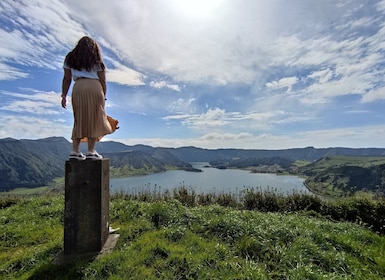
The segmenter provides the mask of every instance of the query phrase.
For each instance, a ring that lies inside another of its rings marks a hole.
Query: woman
[[[63,108],[66,108],[66,97],[73,78],[74,82],[72,93],[72,103],[74,119],[74,124],[72,132],[73,149],[69,157],[71,159],[82,160],[89,159],[98,160],[103,158],[95,149],[96,141],[105,135],[114,132],[107,118],[105,111],[106,82],[105,73],[105,67],[98,44],[90,37],[84,36],[79,41],[74,49],[67,54],[64,63],[64,75],[62,83],[62,99],[61,103]],[[80,141],[88,141],[88,151],[85,155],[79,151]]]

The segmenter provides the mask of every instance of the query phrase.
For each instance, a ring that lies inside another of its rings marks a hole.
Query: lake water
[[[279,175],[263,173],[250,173],[249,171],[232,169],[227,169],[205,168],[206,163],[192,163],[193,167],[201,169],[204,172],[190,172],[178,170],[173,170],[149,175],[110,179],[111,193],[120,192],[131,194],[135,194],[143,192],[163,192],[166,190],[172,191],[176,188],[184,186],[195,191],[196,194],[202,194],[213,193],[217,194],[226,193],[238,194],[243,190],[252,188],[264,191],[268,190],[278,192],[283,194],[300,193],[309,193],[304,184],[304,179],[296,176],[286,175]]]

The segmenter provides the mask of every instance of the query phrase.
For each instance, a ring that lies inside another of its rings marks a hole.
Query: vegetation
[[[332,197],[353,196],[359,193],[370,193],[376,197],[385,197],[385,156],[351,156],[335,155],[323,157],[313,162],[309,162],[301,160],[294,161],[279,157],[259,158],[239,158],[218,160],[210,162],[211,166],[218,168],[231,168],[248,169],[254,172],[288,173],[306,177],[306,186],[315,193],[324,196]]]
[[[3,160],[0,164],[1,190],[7,190],[19,186],[26,187],[0,195],[0,279],[325,279],[385,279],[385,157],[361,156],[365,154],[379,155],[380,149],[319,149],[310,148],[275,151],[252,150],[206,150],[189,147],[177,149],[154,148],[140,145],[133,147],[134,151],[121,151],[127,146],[117,143],[99,143],[106,150],[110,149],[111,177],[141,175],[173,169],[195,170],[183,160],[190,161],[197,156],[219,168],[245,168],[260,172],[296,172],[307,177],[306,184],[313,192],[339,199],[326,200],[320,196],[300,194],[285,196],[272,192],[261,192],[250,189],[239,195],[225,194],[216,195],[210,194],[201,195],[183,186],[171,192],[145,192],[132,195],[116,194],[111,201],[110,217],[112,224],[120,227],[120,237],[117,245],[111,254],[60,265],[53,261],[63,250],[64,197],[62,193],[64,181],[62,174],[69,143],[61,138],[53,138],[38,140],[16,140],[8,138],[0,140],[0,154]],[[32,196],[29,188],[43,185],[46,187],[35,188]],[[356,193],[365,194],[364,198],[352,197]],[[356,156],[323,155],[345,153]],[[322,158],[312,162],[322,154]]]
[[[253,166],[253,167],[262,166],[272,166],[276,165],[279,166],[284,169],[289,169],[294,163],[294,161],[286,158],[279,157],[257,158],[253,157],[255,158],[240,158],[229,160],[222,160],[210,161],[210,165],[214,167],[222,166],[228,168],[241,168],[239,169],[247,168]]]
[[[383,227],[374,225],[379,217],[385,218],[385,202],[362,199],[340,199],[333,201],[325,201],[310,195],[294,195],[286,197],[271,193],[261,193],[250,190],[240,199],[231,195],[198,195],[184,186],[171,193],[143,193],[133,196],[118,194],[111,198],[110,217],[112,225],[120,227],[120,237],[113,252],[94,259],[59,265],[52,262],[63,249],[63,218],[64,198],[62,194],[48,194],[35,197],[4,196],[0,197],[0,279],[7,279],[290,279],[383,279],[385,275],[385,251],[384,220],[378,221]]]
[[[164,151],[160,151],[157,149],[153,149],[150,154],[142,152],[124,152],[108,154],[104,155],[109,158],[111,164],[110,171],[110,176],[113,178],[143,175],[146,175],[155,173],[164,172],[167,170],[177,170],[175,169],[190,171],[195,171],[191,164],[180,160],[168,152]]]
[[[66,139],[58,137],[51,137],[51,138],[36,140],[18,140],[10,138],[0,139],[0,156],[2,160],[0,163],[0,192],[8,191],[17,188],[34,188],[55,183],[54,179],[64,175],[64,171],[65,161],[68,160],[68,153],[71,149],[70,144]],[[109,158],[111,167],[111,176],[116,177],[151,174],[161,172],[171,169],[178,169],[194,171],[189,163],[180,159],[167,149],[150,147],[141,145],[130,147],[120,143],[110,142],[98,142],[98,147],[105,157]]]
[[[39,187],[50,183],[54,178],[63,176],[64,166],[64,162],[60,156],[64,151],[68,155],[69,143],[63,138],[56,138],[42,139],[38,141],[30,140],[17,140],[10,138],[0,139],[0,191],[6,191],[17,187],[22,188],[30,188]]]
[[[193,147],[169,148],[158,148],[142,145],[128,146],[117,142],[108,141],[97,143],[97,150],[110,160],[110,165],[113,167],[111,177],[116,177],[148,174],[173,169],[179,169],[198,172],[188,162],[212,162],[214,166],[225,168],[247,168],[256,172],[295,172],[299,167],[297,163],[312,162],[324,157],[340,155],[355,157],[362,159],[366,157],[385,156],[385,149],[369,148],[356,149],[346,148],[335,148],[317,149],[312,147],[277,150],[223,149],[210,150]],[[64,163],[68,158],[68,153],[71,148],[71,143],[62,137],[52,137],[44,139],[32,140],[24,139],[20,140],[9,138],[0,139],[0,159],[0,192],[8,191],[17,188],[34,188],[50,184],[56,178],[64,175]],[[314,189],[321,188],[309,181],[309,185]],[[83,142],[80,147],[83,151],[87,148]],[[348,195],[349,187],[341,193]],[[326,189],[330,191],[330,183]],[[350,192],[355,189],[350,188]]]
[[[369,157],[333,156],[330,157],[325,157],[313,163],[300,167],[299,172],[307,177],[306,184],[313,192],[320,194],[334,197],[349,196],[353,195],[357,192],[361,191],[370,192],[377,196],[385,197],[385,157]]]

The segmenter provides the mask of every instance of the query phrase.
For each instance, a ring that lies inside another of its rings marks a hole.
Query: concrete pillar
[[[66,161],[65,168],[65,201],[64,224],[64,255],[77,255],[100,252],[109,236],[109,159],[103,159],[101,160],[86,160],[82,161],[70,160]]]

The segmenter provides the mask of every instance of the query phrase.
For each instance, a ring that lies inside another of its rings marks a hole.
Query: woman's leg
[[[80,153],[79,147],[80,145],[80,140],[82,139],[73,139],[73,151],[77,153]]]
[[[96,138],[88,138],[88,152],[93,153],[95,152]]]

